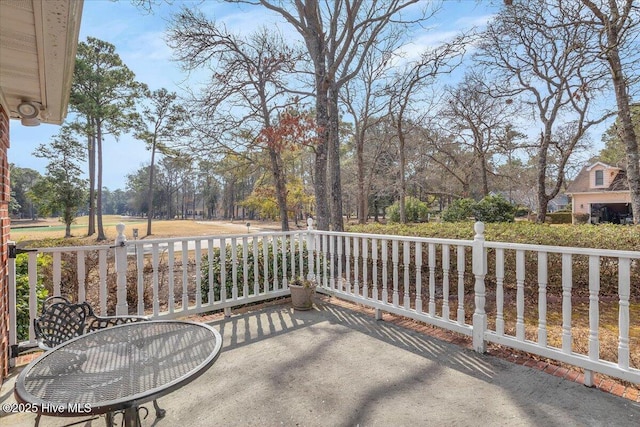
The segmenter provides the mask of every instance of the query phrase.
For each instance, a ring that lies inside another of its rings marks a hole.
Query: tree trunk
[[[66,207],[65,210],[64,218],[65,222],[65,238],[68,238],[72,237],[71,232],[71,225],[73,221],[73,215],[70,209],[71,208]]]
[[[268,149],[271,162],[273,176],[274,178],[276,192],[276,196],[279,208],[281,221],[281,227],[282,231],[289,231],[286,194],[286,184],[282,162],[282,159],[279,152],[272,148]]]
[[[542,133],[541,136],[540,146],[538,150],[537,183],[537,216],[536,223],[544,223],[546,219],[546,214],[548,203],[548,198],[546,192],[546,182],[547,160],[547,148],[550,135]]]
[[[487,170],[486,154],[483,151],[479,156],[481,164],[482,184],[483,192],[483,196],[485,197],[489,195],[488,173]]]
[[[91,133],[88,137],[88,162],[89,184],[89,204],[87,236],[95,235],[95,213],[96,215],[95,206],[95,135],[93,132],[94,128],[92,124],[91,129]]]
[[[364,155],[364,137],[358,129],[356,132],[356,151],[357,173],[357,185],[358,191],[357,198],[358,224],[365,224],[367,221],[368,212],[367,211],[367,200],[368,198],[365,189],[365,178]]]
[[[397,127],[398,131],[399,147],[399,178],[400,182],[399,203],[399,209],[400,223],[404,224],[407,223],[405,199],[406,195],[406,187],[405,170],[406,166],[405,147],[405,139],[400,121],[398,121]]]
[[[330,176],[331,198],[330,197],[331,207],[330,211],[331,217],[331,224],[334,231],[344,231],[343,218],[341,182],[340,157],[340,144],[339,125],[340,119],[338,105],[338,88],[332,85],[329,90],[328,112],[330,129],[328,146],[329,148],[329,164]]]
[[[329,230],[329,207],[327,193],[327,146],[329,127],[327,115],[327,105],[326,88],[323,95],[322,89],[325,85],[320,85],[319,90],[316,96],[316,105],[317,123],[319,130],[318,142],[315,149],[314,178],[314,189],[316,209],[316,223],[319,230]]]
[[[101,125],[98,123],[97,130],[96,146],[97,158],[97,174],[96,197],[96,213],[98,232],[97,240],[100,241],[106,240],[106,236],[104,232],[102,213],[102,172],[103,168],[102,147],[102,140]]]
[[[632,120],[627,85],[623,72],[619,52],[618,43],[619,35],[616,27],[609,22],[607,29],[607,37],[608,41],[607,58],[610,65],[618,109],[618,115],[622,128],[622,138],[626,148],[627,170],[627,177],[630,194],[634,224],[640,223],[640,156],[638,150],[638,142]]]
[[[155,156],[156,144],[155,137],[151,147],[151,158],[149,174],[149,186],[147,198],[148,205],[148,209],[147,228],[146,235],[149,236],[152,234],[152,219],[154,214],[153,205],[153,199],[154,177],[154,164]]]

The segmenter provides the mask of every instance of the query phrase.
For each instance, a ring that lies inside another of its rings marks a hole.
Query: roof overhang
[[[605,189],[601,191],[596,191],[578,192],[580,191],[572,192],[565,192],[566,195],[572,197],[576,195],[592,195],[613,194],[627,195],[629,194],[629,190],[607,190]]]
[[[24,102],[28,102],[40,108],[38,119],[44,123],[61,124],[66,117],[72,80],[79,34],[83,0],[0,0],[0,103],[11,119],[22,119],[17,106]]]

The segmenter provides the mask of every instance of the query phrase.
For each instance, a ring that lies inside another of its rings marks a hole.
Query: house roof
[[[39,119],[44,123],[61,124],[66,116],[75,60],[83,4],[83,0],[0,0],[0,103],[11,118],[19,120],[18,105],[25,101],[33,102],[39,109]]]
[[[604,188],[593,188],[590,184],[590,171],[595,164],[583,167],[576,177],[573,182],[569,184],[565,193],[570,195],[578,193],[599,193],[623,191],[629,191],[626,175],[626,171],[618,168],[609,166],[599,162],[597,162],[609,168],[617,170],[619,171],[609,186]]]

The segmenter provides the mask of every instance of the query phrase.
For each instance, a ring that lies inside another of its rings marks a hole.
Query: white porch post
[[[487,328],[487,316],[485,310],[486,291],[484,279],[487,273],[487,253],[484,244],[485,240],[484,235],[484,224],[481,222],[476,222],[474,226],[475,235],[472,250],[472,262],[473,272],[475,279],[474,289],[475,293],[475,309],[473,317],[473,347],[476,352],[482,353],[486,352],[486,343],[484,339],[484,334]]]
[[[314,252],[315,248],[314,241],[314,235],[310,232],[313,231],[313,222],[314,222],[312,217],[307,217],[307,246],[308,264],[307,279],[312,281],[315,277],[314,270]]]
[[[118,234],[115,240],[115,263],[117,287],[116,315],[128,315],[127,291],[126,289],[127,283],[126,273],[127,271],[127,255],[126,238],[124,234],[125,225],[122,223],[116,224],[116,229]]]

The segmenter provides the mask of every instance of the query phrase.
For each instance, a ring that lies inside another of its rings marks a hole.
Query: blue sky
[[[236,31],[249,32],[263,25],[278,25],[283,33],[295,37],[292,27],[282,23],[281,18],[267,14],[263,8],[247,6],[238,7],[213,0],[174,0],[173,4],[156,7],[153,14],[145,14],[131,5],[127,0],[115,2],[107,0],[85,0],[79,40],[85,41],[88,35],[112,43],[125,64],[135,73],[138,81],[145,83],[153,90],[163,87],[180,93],[180,87],[198,80],[197,74],[189,76],[179,69],[179,65],[171,60],[171,51],[164,42],[164,32],[170,15],[185,5],[199,6],[208,16],[225,23],[228,28]],[[483,25],[496,10],[489,3],[472,0],[446,0],[443,9],[432,22],[429,31],[415,35],[415,49],[440,41],[452,36],[459,29]],[[134,172],[149,162],[150,153],[145,149],[144,144],[125,134],[118,142],[108,138],[103,145],[104,158],[103,184],[111,190],[125,189],[126,175]],[[32,156],[38,144],[49,142],[58,131],[58,126],[42,124],[38,127],[25,127],[14,119],[11,123],[11,147],[9,151],[9,161],[20,167],[28,167],[44,173],[46,161]]]

